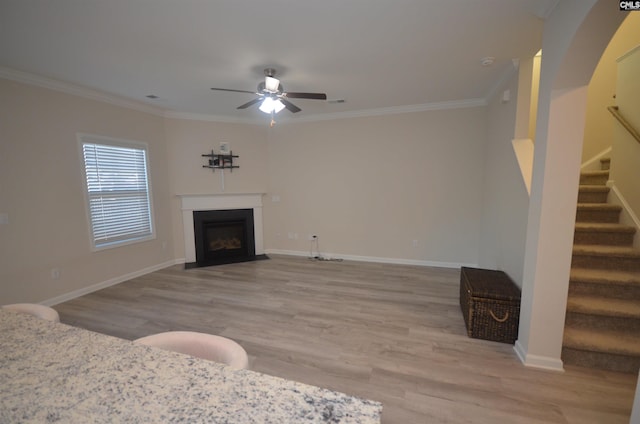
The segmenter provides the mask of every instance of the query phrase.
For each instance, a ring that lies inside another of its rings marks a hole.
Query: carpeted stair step
[[[577,205],[576,222],[590,222],[613,223],[618,223],[621,210],[622,210],[621,206],[608,204],[586,203],[580,203]]]
[[[629,247],[592,245],[574,245],[573,252],[572,267],[579,268],[592,268],[613,270],[626,271],[640,271],[640,250]]]
[[[581,268],[572,268],[570,276],[569,296],[590,295],[611,298],[618,298],[634,300],[640,303],[640,272],[636,272]]]
[[[596,171],[582,172],[580,175],[580,185],[606,185],[609,178],[609,170],[599,170],[601,171]]]
[[[591,295],[571,295],[568,300],[567,305],[567,312],[565,324],[568,327],[595,330],[624,332],[635,338],[640,339],[640,303],[635,300],[624,299],[602,298]]]
[[[581,172],[574,236],[574,244],[566,312],[562,357],[565,364],[630,373],[637,373],[640,368],[640,250],[632,248],[636,229],[619,223],[621,206],[607,204],[609,189],[606,185],[609,178],[610,158],[600,159],[601,171]]]
[[[606,186],[602,185],[580,185],[578,195],[578,203],[606,203],[607,201],[610,188]]]
[[[620,331],[603,331],[588,329],[565,327],[562,357],[565,364],[604,369],[614,371],[632,373],[637,373],[640,368],[640,338],[628,332]]]
[[[606,245],[629,246],[633,245],[633,241],[636,230],[634,227],[613,223],[578,222],[575,227],[574,244],[601,244]]]

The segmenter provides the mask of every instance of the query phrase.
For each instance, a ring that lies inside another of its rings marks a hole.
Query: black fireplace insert
[[[196,254],[196,264],[187,264],[187,267],[199,267],[238,262],[242,262],[260,259],[255,253],[255,242],[253,209],[236,209],[232,210],[217,210],[193,211]]]

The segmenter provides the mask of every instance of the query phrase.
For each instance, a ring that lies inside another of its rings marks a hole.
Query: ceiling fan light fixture
[[[280,99],[275,99],[275,100],[271,97],[265,97],[259,108],[263,112],[268,114],[272,113],[278,113],[286,107]]]
[[[283,110],[285,107],[284,103],[279,99],[278,99],[273,102],[273,108],[275,113],[277,113]]]
[[[274,115],[285,109],[293,113],[301,112],[301,109],[289,101],[288,98],[298,99],[327,100],[327,95],[323,93],[299,92],[286,92],[279,79],[274,77],[276,71],[272,68],[268,68],[264,70],[265,77],[264,81],[260,81],[257,87],[257,91],[252,91],[222,88],[210,88],[213,90],[220,91],[245,93],[257,95],[254,99],[247,102],[237,107],[236,109],[246,109],[251,106],[259,104],[259,110],[268,114]]]
[[[274,109],[273,103],[274,103],[273,99],[270,97],[266,97],[263,101],[259,107],[259,109],[263,112],[268,114],[272,112]]]
[[[279,80],[270,76],[266,76],[265,79],[265,89],[270,92],[275,93],[277,93],[279,88],[280,82]]]

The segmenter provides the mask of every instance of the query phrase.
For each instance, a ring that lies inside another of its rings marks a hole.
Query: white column
[[[563,370],[561,355],[575,221],[584,123],[586,108],[587,86],[578,88],[552,91],[547,135],[536,141],[534,156],[534,170],[531,193],[523,283],[523,290],[519,336],[515,348],[524,365],[555,370]]]

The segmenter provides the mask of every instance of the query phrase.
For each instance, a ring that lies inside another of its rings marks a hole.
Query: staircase
[[[562,357],[565,364],[575,365],[621,372],[637,373],[640,367],[640,251],[632,247],[636,228],[620,225],[619,218],[621,207],[607,203],[609,189],[606,185],[609,175],[609,160],[601,160],[601,171],[581,173],[577,210],[573,255],[566,315]]]

